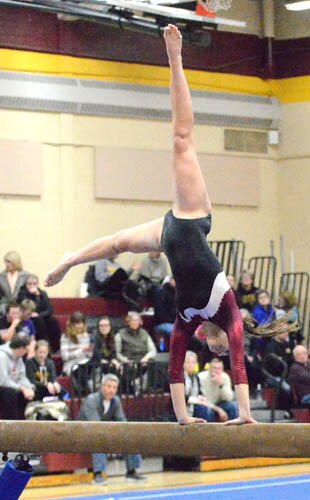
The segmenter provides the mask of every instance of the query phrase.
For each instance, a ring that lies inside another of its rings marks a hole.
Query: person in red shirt
[[[307,348],[301,345],[297,345],[293,351],[294,362],[290,368],[289,377],[289,381],[294,392],[298,400],[298,403],[304,406],[310,407],[310,366]]]

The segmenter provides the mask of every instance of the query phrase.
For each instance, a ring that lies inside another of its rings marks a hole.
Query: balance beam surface
[[[206,455],[219,458],[266,457],[277,457],[306,458],[310,457],[310,424],[257,424],[227,427],[222,424],[210,423],[184,426],[174,423],[90,422],[10,421],[0,420],[0,452],[9,451],[43,453],[53,452],[66,453],[139,453],[145,456],[161,456],[176,455],[183,456]]]

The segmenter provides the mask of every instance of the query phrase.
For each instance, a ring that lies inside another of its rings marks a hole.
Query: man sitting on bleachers
[[[118,376],[112,374],[108,374],[103,376],[101,383],[101,387],[99,391],[88,396],[85,400],[81,408],[78,419],[85,421],[110,421],[125,422],[126,418],[123,411],[121,400],[117,394],[119,382]],[[93,483],[98,485],[102,485],[108,483],[102,476],[102,472],[106,472],[106,454],[102,453],[97,453],[92,455],[93,469],[94,478]],[[126,479],[133,481],[140,481],[145,480],[145,477],[138,473],[136,469],[140,467],[141,461],[140,455],[126,455],[126,464],[127,468]]]
[[[24,411],[28,402],[34,399],[35,394],[33,385],[26,376],[26,371],[23,358],[27,353],[29,345],[29,337],[19,334],[13,336],[12,340],[8,343],[0,347],[0,405],[2,418],[7,419],[16,420],[24,418]]]
[[[207,420],[212,422],[216,420],[216,416],[222,421],[232,420],[238,417],[237,403],[234,400],[234,394],[232,389],[231,380],[228,374],[224,372],[223,362],[217,358],[213,358],[210,363],[210,367],[208,371],[200,372],[198,376],[199,376],[201,392],[204,398],[205,403],[208,405],[208,413]]]
[[[301,345],[297,345],[293,351],[294,362],[291,367],[289,375],[289,380],[292,388],[297,397],[298,403],[309,408],[310,408],[310,366],[308,357],[308,353],[307,348]]]

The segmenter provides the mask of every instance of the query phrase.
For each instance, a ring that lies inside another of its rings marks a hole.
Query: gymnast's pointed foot
[[[44,282],[45,287],[50,287],[55,285],[61,281],[70,269],[71,268],[70,259],[72,257],[73,253],[67,253],[61,260],[58,265],[51,270],[48,274]]]
[[[168,57],[170,61],[181,56],[182,46],[182,36],[179,30],[176,26],[170,24],[164,28],[164,38],[165,40]]]

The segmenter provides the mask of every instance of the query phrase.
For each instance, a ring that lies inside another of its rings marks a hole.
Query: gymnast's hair
[[[300,326],[298,320],[290,321],[292,314],[293,310],[291,310],[282,317],[267,324],[263,325],[258,325],[257,321],[253,317],[248,317],[243,320],[244,329],[245,333],[255,336],[260,337],[273,337],[287,332],[288,333],[294,332],[299,330]]]

